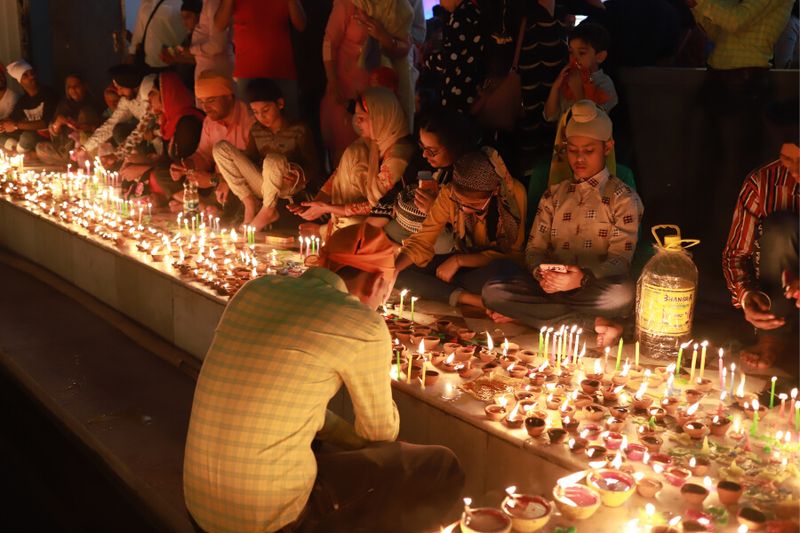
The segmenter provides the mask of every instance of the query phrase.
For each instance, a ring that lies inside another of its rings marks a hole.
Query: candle
[[[783,416],[786,400],[788,399],[788,395],[784,393],[780,393],[778,396],[781,402],[779,413],[779,419],[784,417]]]
[[[538,342],[539,340],[537,354],[540,355],[542,354],[543,345],[544,341],[544,332],[545,332],[547,328],[546,327],[542,327],[539,331],[539,335]]]
[[[702,350],[701,355],[700,372],[699,377],[702,378],[704,377],[704,373],[706,358],[708,343],[705,339],[701,344]]]
[[[398,339],[394,339],[395,344],[396,364],[396,377],[399,382],[401,372],[400,353],[399,347],[397,346],[399,343]],[[409,371],[410,373],[410,369],[409,367]]]
[[[548,327],[546,331],[544,342],[544,352],[543,356],[546,361],[548,360],[548,356],[549,338],[550,334],[553,329],[552,327]]]
[[[426,378],[427,362],[428,361],[423,358],[422,367],[421,382],[421,386],[422,390],[425,390],[426,386]]]
[[[573,359],[575,363],[577,363],[579,356],[579,351],[580,337],[582,333],[582,328],[579,328],[576,333],[575,347],[574,350]],[[585,342],[583,352],[585,353]]]
[[[796,401],[794,405],[795,405],[795,431],[800,431],[800,401]]]
[[[640,342],[636,340],[635,345],[635,366],[638,370],[639,365],[640,351]]]
[[[798,395],[798,390],[797,388],[793,388],[790,393],[790,397],[791,401],[789,403],[788,414],[787,418],[789,422],[791,422],[792,416],[792,406],[795,402],[796,399]]]
[[[410,300],[411,302],[411,314],[410,319],[413,324],[414,321],[415,307],[415,303],[418,299],[418,297],[414,296],[412,296]]]
[[[679,351],[677,359],[676,370],[675,370],[676,376],[680,375],[683,350],[687,347],[692,343],[692,340],[687,341],[687,342],[680,345]]]
[[[777,378],[776,376],[772,376],[771,379],[771,386],[770,399],[769,408],[771,409],[774,407],[775,391],[776,384]]]
[[[610,351],[610,347],[607,346],[604,351],[604,357],[603,372],[605,373],[609,372],[607,370],[607,364],[608,358]]]
[[[399,312],[398,317],[402,319],[403,315],[403,311],[404,301],[406,294],[408,294],[408,290],[407,289],[403,289],[400,293],[400,299]]]
[[[623,347],[623,340],[622,335],[619,340],[618,349],[615,367],[615,371],[619,371],[621,362],[621,358]]]
[[[759,411],[760,407],[759,403],[757,399],[753,400],[753,405],[754,413],[753,420],[750,427],[750,435],[755,437],[757,433],[758,429],[759,419]]]
[[[693,352],[691,364],[691,368],[689,381],[691,384],[694,380],[695,369],[697,358],[697,353],[698,345],[696,342],[693,346]]]

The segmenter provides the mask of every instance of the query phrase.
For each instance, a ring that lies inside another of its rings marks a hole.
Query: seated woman
[[[213,154],[216,165],[224,181],[217,187],[228,187],[244,204],[244,225],[251,225],[260,230],[279,219],[277,204],[279,198],[291,200],[305,189],[307,182],[316,182],[319,167],[313,135],[306,123],[289,121],[284,113],[285,101],[280,88],[273,80],[257,78],[250,81],[246,88],[245,95],[256,120],[250,130],[250,138],[246,151],[239,150],[227,141],[220,141],[213,147]]]
[[[525,235],[526,191],[523,185],[511,177],[503,161],[493,148],[484,148],[461,157],[454,164],[452,182],[442,187],[419,231],[405,240],[395,265],[399,272],[397,286],[407,288],[422,298],[447,302],[453,306],[464,304],[483,308],[480,295],[484,284],[494,275],[493,260],[506,258],[521,262]],[[450,254],[435,256],[434,245],[439,235],[449,227],[453,231],[456,251]]]
[[[368,223],[381,227],[390,239],[399,245],[413,234],[418,232],[441,188],[452,180],[453,162],[466,153],[477,149],[479,136],[468,117],[460,113],[440,111],[419,119],[419,143],[423,157],[434,170],[433,177],[428,171],[425,176],[415,171],[420,167],[411,164],[398,183],[379,202],[372,210]],[[437,238],[433,248],[436,254],[450,253],[453,249],[454,242],[451,230],[445,229]]]
[[[157,185],[156,174],[169,177],[169,165],[194,152],[198,143],[202,124],[202,113],[194,107],[194,97],[183,84],[175,72],[164,72],[153,78],[152,84],[142,84],[140,96],[148,99],[149,111],[128,138],[115,152],[116,159],[123,162],[119,175],[128,183],[126,196],[140,197],[149,195],[154,204],[160,206],[166,205],[168,201],[167,193]],[[147,142],[147,149],[141,149],[142,142]]]
[[[371,210],[400,179],[406,169],[415,149],[413,142],[408,133],[406,116],[396,96],[388,89],[376,87],[366,90],[356,102],[353,126],[360,137],[346,149],[335,171],[323,186],[313,201],[303,202],[297,207],[290,206],[291,211],[309,221],[315,220],[330,213],[331,217],[327,230],[327,235],[342,227],[362,222],[366,219]]]

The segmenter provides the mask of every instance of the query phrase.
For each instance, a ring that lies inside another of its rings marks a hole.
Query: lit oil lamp
[[[532,533],[539,530],[546,525],[550,518],[552,513],[552,508],[549,502],[545,498],[535,495],[517,493],[515,485],[506,489],[507,496],[501,504],[501,509],[511,520],[513,530],[522,533]]]
[[[558,480],[553,490],[553,496],[556,506],[564,517],[570,520],[583,520],[592,516],[597,510],[601,503],[601,499],[600,495],[597,491],[590,487],[579,484],[582,479],[586,477],[587,472],[583,471],[565,477]]]
[[[610,507],[618,507],[624,504],[628,500],[635,490],[636,486],[635,479],[631,475],[618,470],[608,469],[601,469],[590,472],[587,477],[587,484],[599,493],[603,505]]]

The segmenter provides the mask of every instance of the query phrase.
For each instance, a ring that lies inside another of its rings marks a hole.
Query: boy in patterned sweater
[[[572,106],[572,117],[566,126],[567,154],[574,177],[549,188],[542,197],[531,229],[525,253],[526,271],[510,263],[501,275],[485,285],[482,292],[483,301],[494,321],[516,320],[535,327],[562,321],[574,314],[595,316],[598,346],[612,345],[622,332],[620,318],[628,316],[634,300],[634,284],[629,272],[643,210],[639,195],[608,172],[603,158],[613,149],[612,124],[606,113],[592,101],[582,99]]]

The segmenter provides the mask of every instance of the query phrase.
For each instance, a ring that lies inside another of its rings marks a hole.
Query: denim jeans
[[[771,303],[771,313],[777,317],[786,319],[786,325],[772,330],[758,330],[759,334],[779,336],[791,336],[798,330],[798,311],[793,300],[787,299],[784,295],[782,275],[785,270],[798,275],[798,225],[800,221],[797,213],[787,212],[775,212],[762,220],[760,225],[761,235],[758,241],[759,247],[758,278],[760,289],[769,296]],[[796,342],[796,333],[792,339]]]

